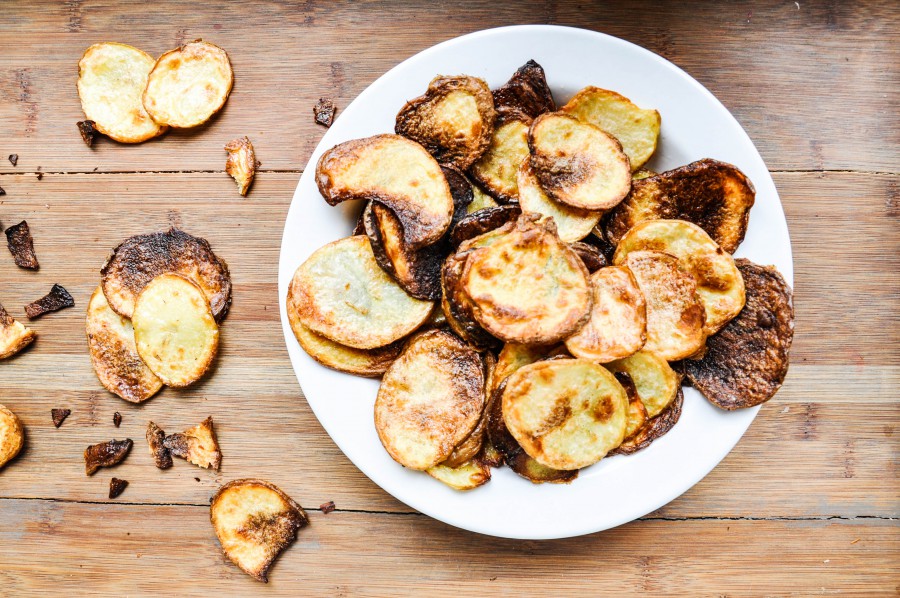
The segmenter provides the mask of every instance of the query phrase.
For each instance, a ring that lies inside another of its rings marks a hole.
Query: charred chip
[[[7,157],[9,161],[14,167],[17,166],[18,158],[19,158],[18,154],[11,154]]]
[[[170,451],[172,455],[186,460],[205,469],[211,468],[215,470],[219,469],[222,457],[213,424],[213,418],[209,416],[206,420],[182,433],[178,433],[167,436],[163,442],[163,446]]]
[[[154,422],[150,421],[146,433],[146,437],[148,444],[150,453],[154,460],[156,467],[160,469],[167,469],[173,466],[173,460],[170,451],[164,446],[165,432],[160,428]]]
[[[232,140],[223,147],[227,153],[226,166],[226,172],[235,179],[240,196],[246,196],[257,171],[261,164],[256,158],[254,147],[248,137],[245,136]]]
[[[121,495],[129,484],[130,483],[126,480],[113,477],[110,481],[109,495],[109,499],[114,499]]]
[[[97,132],[95,128],[95,122],[91,120],[86,120],[82,121],[78,121],[77,126],[84,142],[88,147],[92,147]]]
[[[7,244],[16,264],[20,267],[27,269],[35,270],[39,269],[39,264],[35,253],[33,241],[28,224],[25,220],[6,229]]]
[[[462,218],[453,229],[451,235],[451,242],[456,245],[496,229],[510,222],[514,222],[521,214],[520,206],[513,204],[507,204],[498,206],[485,208],[471,213]]]
[[[329,128],[333,123],[336,112],[336,107],[333,101],[327,98],[320,98],[315,104],[313,109],[315,121],[316,123]]]
[[[571,249],[579,256],[589,272],[593,273],[600,269],[609,265],[607,258],[596,246],[579,241],[570,244]]]
[[[55,408],[51,410],[52,420],[56,428],[59,428],[71,413],[71,409],[65,409]]]
[[[552,112],[557,109],[543,69],[537,62],[532,59],[527,62],[516,71],[508,82],[493,92],[494,103],[497,110],[506,109],[512,109],[519,110],[533,119],[546,112]]]
[[[73,298],[64,287],[58,284],[54,284],[48,294],[40,299],[29,304],[24,307],[27,317],[31,320],[38,318],[47,313],[58,311],[65,308],[73,307],[75,303]]]
[[[36,333],[16,320],[0,305],[0,360],[14,355],[33,342],[36,337]]]
[[[130,451],[134,442],[130,439],[126,439],[121,441],[115,440],[110,441],[88,446],[84,451],[85,469],[86,475],[90,476],[103,467],[111,467],[120,463],[124,460]]]

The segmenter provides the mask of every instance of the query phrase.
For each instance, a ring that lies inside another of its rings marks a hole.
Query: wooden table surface
[[[437,595],[507,594],[896,595],[900,582],[900,487],[897,474],[900,371],[900,233],[898,229],[900,12],[892,2],[593,3],[589,2],[357,2],[146,2],[6,0],[0,9],[0,156],[0,219],[5,227],[27,218],[41,263],[40,272],[19,270],[8,256],[0,260],[0,302],[19,318],[22,306],[61,282],[75,297],[76,307],[33,322],[40,338],[27,352],[0,364],[0,401],[18,414],[27,428],[27,448],[0,473],[0,594]],[[519,23],[551,23],[584,27],[624,38],[665,56],[699,80],[733,112],[755,142],[774,177],[787,215],[795,259],[796,335],[788,380],[727,458],[704,480],[674,502],[628,525],[586,537],[546,542],[500,540],[458,530],[412,511],[369,481],[337,449],[307,406],[289,363],[279,323],[276,273],[283,222],[299,175],[324,130],[313,123],[311,107],[319,96],[331,96],[341,108],[388,68],[435,43],[480,29]],[[231,266],[235,291],[215,373],[187,391],[165,390],[148,403],[135,407],[102,390],[91,369],[83,329],[84,310],[110,248],[129,235],[172,226],[206,237]],[[74,124],[83,118],[75,88],[77,62],[86,47],[98,41],[124,41],[155,55],[200,36],[223,46],[232,57],[237,82],[226,108],[208,126],[128,147],[102,138],[92,150],[83,144]],[[270,479],[309,509],[312,523],[274,566],[268,586],[254,581],[224,559],[208,519],[208,499],[222,482],[248,476]],[[225,458],[218,474],[180,462],[165,472],[154,468],[143,441],[147,419],[174,432],[209,416],[214,416]],[[224,169],[223,143],[239,135],[251,136],[264,167],[247,199],[240,199]],[[133,437],[137,446],[124,464],[89,478],[83,474],[83,447],[112,438]],[[131,481],[123,496],[111,502],[105,498],[111,474]],[[70,408],[73,414],[59,430],[51,423],[50,408]],[[315,509],[331,499],[338,509],[326,516]],[[120,429],[111,424],[116,410],[124,417]],[[20,156],[15,168],[5,158],[13,152]]]

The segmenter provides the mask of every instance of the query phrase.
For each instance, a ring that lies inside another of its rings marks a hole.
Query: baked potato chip
[[[530,456],[546,467],[568,471],[588,466],[596,462],[621,443],[624,438],[627,422],[628,400],[625,391],[612,374],[602,366],[578,359],[558,359],[535,363],[519,369],[509,377],[502,398],[503,418],[510,433]]]
[[[419,143],[427,149],[439,163],[452,165],[465,170],[482,155],[490,144],[493,131],[495,115],[493,99],[488,85],[481,79],[469,76],[438,76],[431,81],[425,94],[406,103],[396,117],[395,132]]]
[[[517,177],[519,204],[524,212],[538,213],[554,220],[559,238],[566,243],[576,242],[588,236],[601,219],[602,212],[568,206],[548,197],[541,187],[534,173],[529,161],[524,161],[519,170]]]
[[[493,91],[494,103],[497,110],[518,110],[532,118],[536,117],[545,112],[552,112],[556,110],[556,106],[542,67],[532,59],[527,62],[515,72],[508,82],[499,88]]]
[[[158,59],[147,77],[147,81],[142,97],[143,107],[156,123],[177,128],[189,128],[204,124],[223,107],[231,91],[233,83],[233,72],[227,53],[216,45],[197,40],[165,53]]]
[[[205,469],[212,468],[218,472],[222,458],[213,422],[212,416],[208,418],[199,424],[180,433],[176,433],[166,437],[163,442],[163,446],[173,456],[185,459],[189,462]]]
[[[297,532],[309,523],[308,517],[300,505],[273,484],[257,479],[240,479],[228,483],[221,487],[211,500],[210,518],[216,534],[226,556],[243,571],[260,581],[267,582],[269,568],[282,551],[295,541]]]
[[[564,345],[528,345],[512,343],[506,343],[498,355],[496,365],[493,372],[491,391],[492,394],[503,380],[522,367],[560,354],[565,355],[566,351]]]
[[[510,232],[505,234],[490,246],[475,249],[466,260],[461,280],[462,288],[472,301],[474,317],[486,330],[501,340],[526,344],[547,344],[560,341],[580,329],[589,318],[592,300],[587,269],[576,254],[557,238],[552,220],[537,221],[537,214],[523,214]]]
[[[620,454],[625,455],[632,454],[647,447],[654,441],[669,432],[680,418],[683,402],[683,390],[679,387],[675,398],[663,411],[646,421],[644,425],[634,433],[625,439],[620,446],[613,450],[610,454]]]
[[[437,242],[449,229],[454,211],[454,202],[448,182],[438,163],[421,145],[402,136],[384,134],[342,143],[325,152],[319,160],[316,169],[316,182],[321,193],[330,206],[352,199],[375,199],[392,210],[402,224],[405,242],[413,250]]]
[[[149,399],[162,388],[163,383],[143,361],[139,355],[136,347],[134,331],[131,321],[114,312],[110,307],[100,286],[92,294],[88,307],[85,326],[92,366],[100,382],[104,388],[128,402],[139,403]]]
[[[581,90],[560,110],[579,119],[594,125],[616,138],[620,143],[631,164],[631,168],[636,171],[651,158],[656,148],[661,124],[660,113],[652,109],[642,109],[623,96],[613,91],[590,86]]]
[[[256,158],[254,147],[248,137],[244,136],[231,141],[223,147],[227,153],[226,166],[226,172],[235,180],[240,195],[245,197],[254,179],[257,170],[261,164]]]
[[[429,475],[456,490],[464,491],[471,490],[487,483],[491,478],[490,466],[477,459],[472,459],[454,467],[443,464],[436,465],[426,470]]]
[[[11,410],[0,404],[0,469],[18,455],[24,445],[24,428],[18,417]]]
[[[358,349],[372,349],[388,345],[402,338],[417,328],[429,318],[433,303],[412,298],[377,265],[368,237],[355,236],[336,241],[319,248],[297,269],[291,282],[289,292],[301,323],[314,332],[343,345]]]
[[[755,190],[749,179],[735,166],[714,160],[704,159],[691,164],[634,182],[630,194],[609,214],[605,228],[608,239],[615,245],[635,225],[645,220],[666,219],[686,220],[700,226],[726,252],[733,254],[743,239],[747,228],[749,212],[755,201]]]
[[[528,139],[528,132],[532,119],[523,113],[515,110],[499,112],[494,128],[494,131],[488,148],[477,162],[472,165],[470,173],[475,180],[487,193],[503,202],[518,201],[517,174],[519,167],[529,156]]]
[[[628,193],[631,187],[631,169],[629,160],[618,141],[597,127],[579,120],[564,113],[557,112],[540,115],[532,124],[528,134],[528,143],[531,153],[530,163],[542,189],[549,197],[568,206],[590,210],[607,210],[617,205]]]
[[[0,359],[7,358],[17,353],[34,341],[37,336],[35,332],[16,320],[0,305]]]
[[[506,204],[493,207],[488,207],[469,214],[462,218],[452,230],[450,239],[453,244],[457,245],[501,227],[510,222],[514,222],[521,214],[520,206],[513,204]]]
[[[635,385],[630,376],[626,373],[614,373],[615,377],[625,390],[628,399],[627,420],[625,434],[626,440],[642,429],[649,419],[646,408],[638,395]],[[614,452],[619,449],[614,449]]]
[[[731,410],[759,405],[771,399],[780,387],[786,375],[789,364],[789,354],[793,336],[792,290],[774,267],[759,266],[745,259],[737,259],[736,263],[746,285],[746,304],[741,312],[718,332],[707,340],[707,351],[701,359],[684,361],[683,366],[688,377],[696,388],[711,402],[723,409]]]
[[[638,396],[644,404],[648,416],[652,418],[656,416],[672,403],[675,398],[680,387],[681,378],[662,357],[647,350],[643,350],[635,353],[629,357],[606,364],[607,369],[616,374],[627,374],[634,385]]]
[[[164,384],[175,387],[184,387],[200,379],[209,369],[218,351],[219,330],[203,291],[191,281],[177,274],[162,274],[151,281],[141,292],[136,301],[132,321],[137,352],[145,364]]]
[[[651,220],[638,223],[619,241],[613,263],[621,263],[629,252],[644,250],[662,251],[678,258],[678,266],[687,273],[693,275],[697,283],[697,291],[705,311],[705,321],[704,332],[708,335],[715,333],[740,312],[744,305],[745,295],[744,283],[731,255],[723,251],[701,227],[682,220]]]
[[[689,357],[702,349],[706,338],[705,327],[705,313],[702,301],[697,293],[697,284],[693,276],[682,271],[675,256],[656,251],[635,251],[627,254],[621,264],[631,271],[646,302],[647,338],[643,349],[658,354],[664,360],[673,361]]]
[[[478,423],[471,433],[459,444],[455,447],[451,454],[440,464],[452,468],[460,467],[465,463],[475,458],[482,450],[484,442],[486,425],[489,412],[488,405],[490,401],[490,389],[492,384],[493,374],[496,364],[496,359],[490,351],[483,354],[485,408],[483,409]]]
[[[471,214],[485,208],[495,207],[498,205],[495,199],[480,189],[476,184],[472,186],[473,199],[466,209],[466,214]]]
[[[474,429],[478,423],[485,405],[483,364],[478,354],[453,334],[439,330],[432,330],[414,337],[384,375],[375,403],[375,425],[379,438],[387,451],[395,461],[411,469],[426,470],[444,461],[452,452]]]
[[[93,128],[115,140],[124,143],[138,143],[155,137],[166,131],[167,127],[154,121],[142,105],[142,96],[155,61],[151,56],[134,47],[118,43],[105,42],[92,45],[87,49],[79,62],[79,73],[77,88],[83,111],[87,119],[93,122]]]
[[[340,371],[364,377],[380,377],[399,355],[403,347],[402,340],[374,349],[357,349],[342,345],[314,332],[300,322],[297,306],[292,293],[294,288],[292,284],[289,289],[286,307],[289,322],[296,339],[305,352],[322,365]]]
[[[596,271],[591,276],[593,303],[590,319],[581,329],[565,341],[566,347],[573,356],[599,363],[605,363],[631,355],[640,349],[646,341],[646,306],[644,298],[631,272],[624,267],[610,266]]]
[[[136,298],[146,285],[158,275],[166,273],[180,274],[195,283],[204,293],[217,320],[221,321],[226,314],[231,302],[232,285],[228,265],[214,253],[206,240],[173,228],[168,231],[132,236],[116,247],[101,270],[101,286],[111,308],[117,313],[127,318],[132,318]]]
[[[442,297],[441,306],[449,326],[455,333],[467,343],[478,350],[485,350],[499,347],[500,341],[483,329],[473,316],[474,307],[471,300],[462,288],[461,278],[464,267],[470,251],[461,251],[447,258],[442,268]]]

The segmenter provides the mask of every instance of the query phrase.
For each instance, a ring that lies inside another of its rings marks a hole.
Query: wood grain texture
[[[0,227],[28,220],[42,270],[28,273],[0,255],[0,303],[20,319],[23,306],[59,282],[75,296],[76,306],[33,322],[39,338],[30,349],[0,364],[0,401],[19,414],[28,430],[23,455],[0,472],[0,595],[51,593],[118,595],[140,594],[417,595],[477,594],[664,595],[896,594],[900,570],[898,447],[900,368],[900,242],[898,210],[900,115],[894,91],[900,83],[900,10],[888,2],[794,2],[708,3],[453,2],[429,5],[410,2],[249,2],[221,4],[10,0],[0,10],[0,166]],[[547,542],[510,542],[459,531],[419,515],[375,486],[342,455],[310,411],[288,361],[278,315],[277,272],[282,226],[300,172],[324,131],[312,122],[312,104],[325,94],[344,107],[368,84],[403,59],[442,40],[490,26],[538,22],[580,26],[625,38],[671,59],[715,93],[747,129],[773,173],[787,215],[794,254],[796,333],[788,381],[724,461],[689,492],[638,522],[584,538]],[[231,267],[236,299],[222,329],[222,351],[213,374],[185,392],[166,389],[143,406],[130,405],[103,390],[92,373],[84,333],[84,311],[109,250],[127,236],[173,226],[206,238]],[[91,42],[126,41],[155,54],[200,36],[229,50],[236,70],[236,90],[223,111],[209,125],[132,147],[103,140],[92,150],[83,145],[74,123],[82,117],[74,87],[78,57]],[[269,587],[250,580],[222,558],[208,521],[207,501],[222,482],[249,475],[276,483],[309,509],[333,499],[339,511],[312,515],[312,525],[274,567]],[[155,470],[143,438],[148,419],[172,433],[191,426],[213,415],[224,455],[221,472],[208,472],[178,459],[170,471]],[[245,133],[253,140],[264,167],[247,199],[240,198],[224,169],[224,142]],[[85,477],[81,452],[89,444],[127,436],[136,446],[123,465]],[[131,481],[117,501],[106,500],[111,475]],[[61,429],[52,427],[50,408],[73,409]],[[5,161],[10,152],[20,154],[18,168]],[[111,422],[116,410],[124,416],[120,429]]]

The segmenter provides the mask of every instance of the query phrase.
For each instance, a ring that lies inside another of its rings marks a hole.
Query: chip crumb
[[[332,126],[336,111],[336,107],[333,101],[327,98],[320,98],[316,103],[314,107],[315,122],[326,127],[326,128]]]
[[[119,427],[121,423],[122,419],[122,417],[120,413],[119,412],[115,412],[113,416],[113,422],[116,427]]]
[[[2,196],[6,195],[6,194],[5,190],[1,187],[0,188],[0,196]]]
[[[44,173],[41,172],[41,168],[39,165],[36,172],[36,177],[38,181],[42,180]]]
[[[9,227],[5,231],[7,239],[7,244],[17,266],[28,269],[35,270],[39,269],[39,263],[36,256],[34,248],[33,239],[27,221],[24,220],[17,224]]]
[[[113,477],[110,481],[109,498],[112,499],[116,498],[121,495],[124,490],[125,490],[129,483],[127,480],[125,480]]]
[[[17,166],[18,158],[18,154],[10,154],[8,158],[10,162],[14,167]]]
[[[194,477],[194,479],[196,482],[200,482],[201,481],[199,477]]]
[[[328,514],[336,509],[335,503],[333,501],[329,501],[322,504],[319,508],[323,514]]]
[[[830,559],[826,559],[822,562],[825,564],[828,564],[830,561]]]
[[[84,142],[88,147],[92,147],[96,133],[95,122],[91,120],[85,120],[83,121],[78,121],[77,126]]]
[[[788,413],[789,411],[789,407],[786,406],[781,412],[782,413]]]
[[[852,545],[858,543],[860,540],[860,538],[857,538],[849,543]]]
[[[51,409],[51,414],[53,422],[56,428],[59,428],[65,420],[71,413],[71,409]]]
[[[63,309],[69,307],[73,307],[75,304],[74,300],[65,288],[58,284],[54,284],[49,293],[45,296],[29,304],[24,307],[27,317],[31,320],[38,318],[45,314]]]

